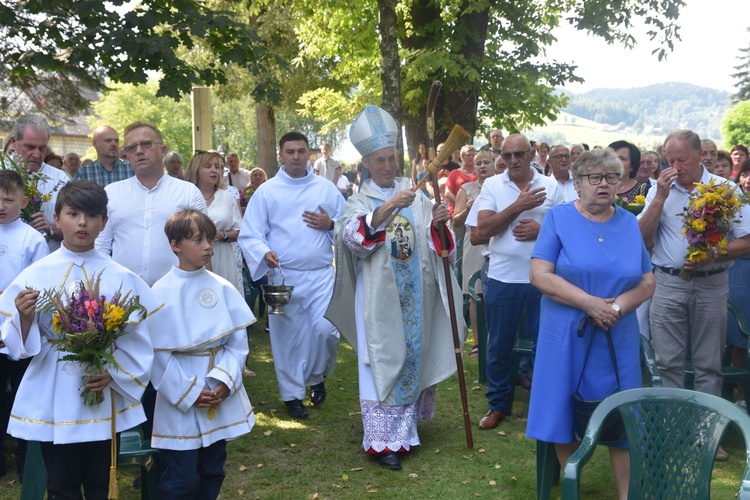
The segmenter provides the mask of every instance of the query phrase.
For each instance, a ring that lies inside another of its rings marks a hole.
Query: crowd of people
[[[746,341],[726,317],[726,301],[731,300],[749,316],[750,210],[746,205],[727,233],[728,245],[698,262],[687,262],[679,214],[699,183],[735,181],[740,191],[750,189],[748,150],[739,144],[727,152],[689,130],[674,130],[654,152],[620,139],[605,147],[536,143],[523,135],[492,130],[484,147],[465,145],[444,160],[438,172],[416,189],[428,172],[427,146],[421,143],[405,177],[396,156],[397,126],[390,114],[375,106],[367,106],[350,125],[349,138],[363,159],[348,168],[331,157],[331,146],[323,143],[320,157],[313,161],[307,137],[292,131],[279,139],[280,171],[270,179],[262,168],[245,169],[237,153],[198,151],[188,160],[165,145],[160,130],[149,122],[133,122],[120,133],[107,125],[95,129],[92,142],[98,158],[84,163],[76,154],[50,155],[48,123],[38,116],[17,119],[5,149],[29,171],[43,174],[39,192],[49,197],[26,223],[19,216],[26,203],[24,178],[11,169],[0,169],[0,249],[6,258],[0,268],[1,371],[13,387],[8,432],[17,439],[18,475],[22,477],[24,439],[41,441],[50,495],[106,498],[113,428],[118,432],[139,425],[165,462],[159,497],[219,496],[228,441],[251,431],[255,418],[241,379],[250,376],[246,327],[257,320],[243,297],[246,289],[272,283],[295,287],[283,314],[267,318],[279,394],[291,419],[308,418],[309,403],[320,407],[328,397],[325,380],[334,370],[341,335],[357,351],[363,449],[387,469],[401,470],[401,457],[420,442],[417,424],[435,413],[435,386],[456,372],[449,302],[460,311],[469,278],[479,270],[489,330],[486,363],[488,410],[477,423],[481,430],[495,429],[509,414],[513,381],[531,391],[527,435],[555,444],[561,465],[574,451],[572,393],[594,400],[640,384],[639,336],[651,337],[665,386],[683,387],[685,355],[691,353],[697,391],[721,394],[721,356],[729,345],[733,364],[745,366]],[[109,297],[120,287],[137,295],[148,313],[127,325],[128,334],[112,346],[119,369],[86,376],[84,387],[104,395],[103,405],[75,405],[79,385],[65,370],[49,340],[60,339],[50,310],[36,310],[41,290],[52,289],[69,298],[77,284],[100,272],[102,294]],[[620,498],[627,497],[628,464],[627,443],[614,443],[609,449]],[[534,343],[533,354],[512,374],[513,348],[521,321]],[[443,272],[442,259],[455,263],[461,253],[462,284]],[[470,302],[470,329],[476,333],[477,304]],[[461,314],[454,319],[461,336],[468,333]],[[615,378],[610,361],[610,333],[618,372]],[[49,397],[28,397],[44,385]],[[626,206],[643,207],[637,218]],[[478,355],[476,338],[468,356]],[[687,269],[693,281],[679,277]],[[740,389],[737,404],[746,405]]]

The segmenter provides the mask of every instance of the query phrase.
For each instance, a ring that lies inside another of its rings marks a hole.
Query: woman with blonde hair
[[[235,286],[239,292],[243,294],[243,289],[238,276],[236,259],[231,244],[237,241],[241,224],[241,217],[238,205],[234,198],[223,186],[222,178],[223,168],[223,160],[218,152],[198,152],[191,159],[185,173],[185,180],[196,185],[201,192],[208,207],[208,215],[216,226],[217,232],[214,241],[214,255],[211,262],[213,272],[225,279]]]

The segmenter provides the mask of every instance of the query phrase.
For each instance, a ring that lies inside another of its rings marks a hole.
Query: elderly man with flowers
[[[656,287],[650,310],[650,327],[658,366],[666,387],[684,387],[684,364],[689,340],[695,374],[694,389],[719,396],[722,387],[721,359],[725,344],[726,328],[726,305],[728,297],[728,269],[734,260],[750,251],[750,207],[743,205],[734,217],[726,217],[725,230],[718,233],[712,220],[692,217],[689,210],[682,212],[691,202],[713,206],[718,200],[712,200],[704,194],[705,190],[700,184],[729,182],[708,172],[701,163],[701,140],[697,134],[689,130],[675,130],[669,134],[664,142],[668,167],[661,172],[655,188],[649,191],[644,210],[639,217],[639,224],[646,246],[653,251],[652,261],[655,267]],[[701,239],[707,242],[702,245],[695,243]]]

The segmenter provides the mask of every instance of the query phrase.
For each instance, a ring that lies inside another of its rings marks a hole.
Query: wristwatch
[[[621,314],[621,307],[616,302],[612,302],[610,305],[610,306],[618,315],[619,317],[623,316]]]
[[[222,242],[224,242],[228,241],[228,235],[226,231],[222,231],[223,235],[222,240]]]

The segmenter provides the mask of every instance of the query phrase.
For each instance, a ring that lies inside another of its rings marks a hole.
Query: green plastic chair
[[[603,421],[611,411],[619,411],[622,416],[630,446],[630,467],[629,498],[651,498],[666,499],[691,498],[710,499],[711,476],[718,447],[730,423],[734,423],[743,434],[746,449],[750,449],[750,417],[733,404],[716,396],[683,389],[651,387],[627,390],[613,395],[603,401],[593,413],[580,447],[568,460],[563,472],[562,495],[563,500],[581,498],[580,483],[582,468],[593,456]],[[743,478],[739,488],[738,499],[750,500],[750,454],[747,454]]]
[[[150,440],[144,440],[139,426],[132,429],[122,432],[120,436],[120,447],[118,455],[118,467],[129,466],[139,466],[141,482],[141,500],[156,500],[158,497],[158,487],[162,472],[161,460],[158,450],[151,448],[150,444]]]

